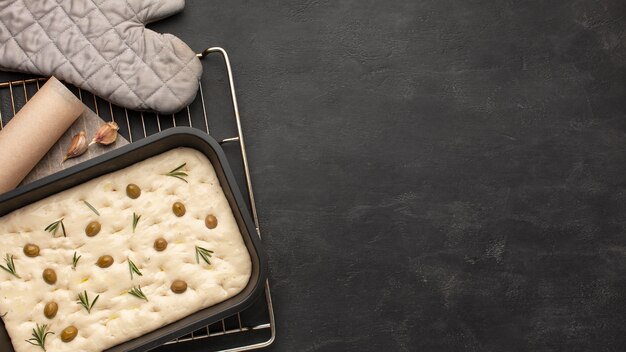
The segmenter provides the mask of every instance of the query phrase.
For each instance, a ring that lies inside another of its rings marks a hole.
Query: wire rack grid
[[[240,183],[244,185],[249,207],[257,232],[261,236],[250,171],[233,77],[232,67],[227,52],[220,47],[211,47],[196,56],[202,59],[221,54],[223,61],[220,74],[226,77],[216,79],[212,83],[225,86],[227,92],[215,93],[219,98],[216,105],[226,106],[225,100],[229,100],[230,110],[233,118],[228,121],[209,120],[208,115],[209,105],[205,99],[205,91],[201,80],[198,95],[194,101],[179,113],[165,116],[132,111],[115,105],[79,88],[70,87],[80,99],[99,116],[107,121],[115,121],[120,127],[120,133],[131,143],[169,128],[183,125],[201,129],[218,140],[225,150]],[[249,308],[241,312],[171,341],[153,350],[160,352],[196,351],[201,352],[236,352],[263,348],[273,343],[276,334],[274,314],[269,284],[266,280],[264,296]],[[32,78],[28,79],[0,82],[0,130],[4,126],[41,86],[48,78]],[[221,132],[214,131],[214,125],[221,127]]]

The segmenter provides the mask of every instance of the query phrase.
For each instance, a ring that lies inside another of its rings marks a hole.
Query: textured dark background
[[[216,45],[226,47],[233,61],[265,242],[271,261],[271,278],[279,336],[270,351],[625,351],[626,343],[626,3],[622,0],[525,1],[379,0],[210,1],[188,0],[186,11],[153,27],[177,34],[197,50]]]

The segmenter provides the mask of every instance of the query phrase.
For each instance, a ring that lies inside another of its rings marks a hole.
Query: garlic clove
[[[73,137],[70,145],[64,158],[62,162],[66,161],[67,159],[76,157],[81,155],[87,151],[88,146],[86,140],[86,135],[84,131],[81,131]]]
[[[114,122],[109,122],[102,126],[101,126],[94,136],[94,137],[89,145],[97,143],[104,145],[109,145],[115,142],[117,138],[117,131],[119,130],[119,126]]]

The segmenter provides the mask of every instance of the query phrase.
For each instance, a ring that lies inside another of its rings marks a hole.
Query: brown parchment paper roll
[[[14,189],[43,157],[64,133],[83,112],[84,106],[80,100],[59,81],[52,76],[0,132],[0,194]]]

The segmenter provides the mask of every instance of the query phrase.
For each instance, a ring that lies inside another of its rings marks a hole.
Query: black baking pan
[[[236,296],[139,337],[108,349],[104,352],[147,351],[173,339],[192,332],[202,327],[232,315],[248,307],[263,290],[266,278],[267,264],[266,258],[249,212],[222,149],[214,139],[201,131],[187,127],[176,127],[151,136],[134,143],[127,145],[4,194],[0,196],[0,217],[24,206],[86,182],[92,179],[130,166],[135,163],[178,147],[187,147],[195,149],[205,154],[212,164],[237,222],[252,261],[252,274],[247,286]],[[0,352],[14,352],[10,339],[2,322],[0,322]]]

